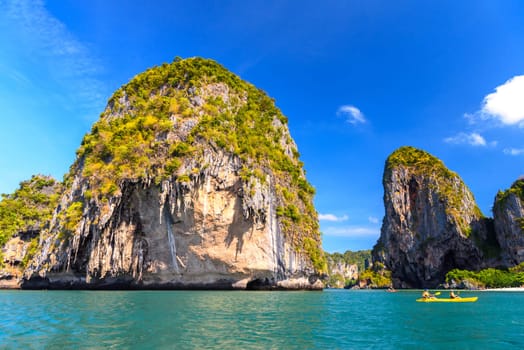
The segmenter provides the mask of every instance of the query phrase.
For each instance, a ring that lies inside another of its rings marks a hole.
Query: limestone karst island
[[[138,75],[114,93],[100,117],[83,140],[76,153],[76,159],[61,182],[41,174],[21,183],[15,193],[4,195],[0,205],[0,287],[31,289],[295,289],[318,290],[325,286],[338,287],[413,288],[445,286],[453,288],[479,288],[504,283],[511,286],[524,284],[524,217],[524,180],[518,180],[507,190],[495,195],[492,219],[480,211],[471,192],[458,175],[451,171],[436,157],[412,147],[401,147],[386,160],[383,179],[385,215],[379,240],[371,252],[328,254],[322,251],[317,213],[313,205],[314,188],[306,179],[298,149],[289,132],[286,118],[266,94],[211,60],[199,58],[176,59],[171,63],[152,68]]]
[[[316,212],[312,203],[314,189],[306,180],[297,148],[289,133],[286,119],[266,94],[209,59],[192,58],[158,66],[138,75],[113,94],[100,118],[85,137],[77,151],[77,157],[61,185],[52,179],[37,176],[22,184],[19,190],[3,199],[1,205],[2,285],[25,288],[78,288],[261,289],[321,289],[323,285],[319,277],[326,269]]]

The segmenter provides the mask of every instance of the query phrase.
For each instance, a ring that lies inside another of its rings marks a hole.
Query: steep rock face
[[[385,215],[379,240],[373,251],[373,260],[381,262],[391,271],[394,286],[408,288],[434,287],[444,280],[445,275],[451,268],[477,269],[485,264],[483,247],[494,241],[489,226],[489,220],[484,219],[476,204],[473,196],[458,175],[448,170],[440,160],[423,151],[410,147],[401,147],[389,156],[386,162],[383,180],[384,192]]]
[[[244,289],[271,288],[316,289],[323,288],[317,274],[326,268],[320,246],[317,215],[312,205],[313,188],[306,182],[296,147],[289,134],[285,118],[265,94],[210,60],[196,58],[184,60],[177,59],[171,64],[153,68],[139,75],[113,95],[100,119],[82,142],[77,159],[65,181],[66,188],[51,224],[50,232],[41,239],[38,253],[25,273],[23,288],[197,288]]]
[[[36,175],[29,180],[21,183],[19,188],[12,194],[3,196],[0,206],[0,288],[18,288],[24,268],[35,252],[38,244],[39,235],[48,228],[48,223],[52,215],[53,210],[57,203],[62,188],[60,183],[48,176]]]
[[[519,179],[507,190],[503,192],[501,191],[497,194],[493,208],[494,220],[494,224],[498,242],[500,243],[504,265],[510,267],[519,264],[524,261],[524,179]]]

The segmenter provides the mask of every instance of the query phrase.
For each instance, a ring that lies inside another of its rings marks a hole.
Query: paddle
[[[439,292],[438,290],[435,294],[434,292],[434,296],[437,296],[441,294],[440,290]]]

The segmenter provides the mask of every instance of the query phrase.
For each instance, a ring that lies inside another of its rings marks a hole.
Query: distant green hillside
[[[348,251],[344,253],[337,253],[339,252],[332,253],[326,253],[326,257],[335,263],[342,262],[348,265],[357,264],[359,272],[365,271],[365,263],[366,259],[369,263],[371,260],[371,250]]]

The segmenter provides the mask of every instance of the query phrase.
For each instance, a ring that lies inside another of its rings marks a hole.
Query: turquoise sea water
[[[462,296],[479,295],[477,303],[420,303],[414,302],[421,292],[403,292],[327,290],[323,292],[246,292],[202,291],[0,291],[0,348],[91,349],[199,349],[208,348],[231,349],[428,349],[493,349],[524,348],[524,293],[492,292],[463,292]]]

